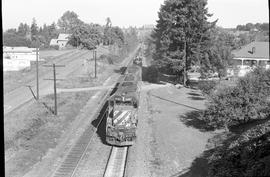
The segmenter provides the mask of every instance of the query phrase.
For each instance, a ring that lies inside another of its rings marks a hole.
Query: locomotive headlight
[[[107,130],[107,134],[111,136],[113,136],[114,132],[114,128],[112,127],[108,127]]]

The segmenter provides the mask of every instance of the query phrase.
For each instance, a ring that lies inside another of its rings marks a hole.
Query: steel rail
[[[112,147],[109,159],[108,160],[105,171],[103,177],[123,177],[125,176],[127,160],[128,152],[128,147],[114,147],[116,146]]]

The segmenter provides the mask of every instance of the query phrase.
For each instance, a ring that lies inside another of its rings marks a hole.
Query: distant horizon
[[[122,29],[126,29],[131,27],[134,28],[141,28],[145,26],[151,25],[151,26],[153,25],[155,28],[155,24],[142,24],[144,25],[138,26],[133,26],[123,27],[119,27]],[[225,29],[236,29],[237,26],[233,27],[224,27],[217,25],[215,26]],[[18,26],[13,28],[6,29],[4,30],[3,28],[3,32],[4,32],[10,29],[18,29],[19,25],[18,23]],[[255,22],[251,24],[261,23],[259,24],[268,23],[269,25],[269,22]],[[240,25],[247,25],[245,24],[250,23],[252,22],[248,22],[244,24],[237,24]],[[55,22],[53,22],[49,24],[45,24],[47,25],[51,25],[53,23]],[[37,26],[39,27],[43,27],[43,25],[41,26]],[[31,24],[27,24],[30,26],[31,26]],[[57,24],[55,21],[56,25],[57,25]],[[97,24],[99,23],[94,23]]]
[[[102,25],[106,24],[105,18],[110,17],[113,26],[118,26],[121,28],[135,27],[139,28],[147,24],[155,25],[158,18],[158,14],[161,4],[163,4],[164,0],[135,0],[137,1],[129,0],[116,0],[112,1],[106,0],[67,0],[69,1],[59,0],[55,1],[49,0],[45,1],[39,0],[2,0],[2,27],[3,31],[13,28],[17,29],[20,23],[26,23],[30,26],[33,18],[35,18],[39,27],[43,26],[43,24],[50,25],[54,22],[57,24],[58,19],[68,10],[75,12],[78,16],[79,19],[86,23],[93,23]],[[269,11],[268,9],[269,5],[267,0],[217,0],[208,0],[208,12],[214,15],[207,20],[210,21],[218,19],[217,26],[224,28],[236,28],[237,25],[244,25],[248,23],[269,23]]]

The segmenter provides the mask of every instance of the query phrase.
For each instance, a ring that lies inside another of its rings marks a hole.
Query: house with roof
[[[58,39],[51,39],[50,44],[50,46],[53,46],[58,45],[57,40]]]
[[[57,39],[51,39],[50,44],[50,46],[59,46],[59,49],[61,49],[65,48],[69,39],[70,35],[71,34],[67,34],[61,33],[59,34]]]
[[[244,46],[237,50],[232,51],[234,63],[238,70],[237,76],[243,76],[254,68],[259,66],[268,69],[270,68],[269,49],[269,42],[252,42]]]

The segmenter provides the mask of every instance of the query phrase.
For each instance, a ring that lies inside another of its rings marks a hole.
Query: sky
[[[63,14],[67,10],[73,11],[80,17],[78,18],[87,23],[97,23],[102,25],[106,24],[105,18],[110,17],[113,26],[125,27],[134,26],[140,27],[145,24],[156,24],[156,20],[158,20],[158,12],[161,4],[163,4],[164,0],[2,0],[2,12],[3,30],[11,28],[17,28],[20,22],[31,24],[33,18],[36,19],[38,26],[42,26],[44,23],[49,24],[56,22]],[[218,18],[218,24],[216,25],[227,28],[234,28],[239,24],[269,22],[268,7],[268,0],[208,0],[208,12],[214,15],[208,21],[213,21]]]

